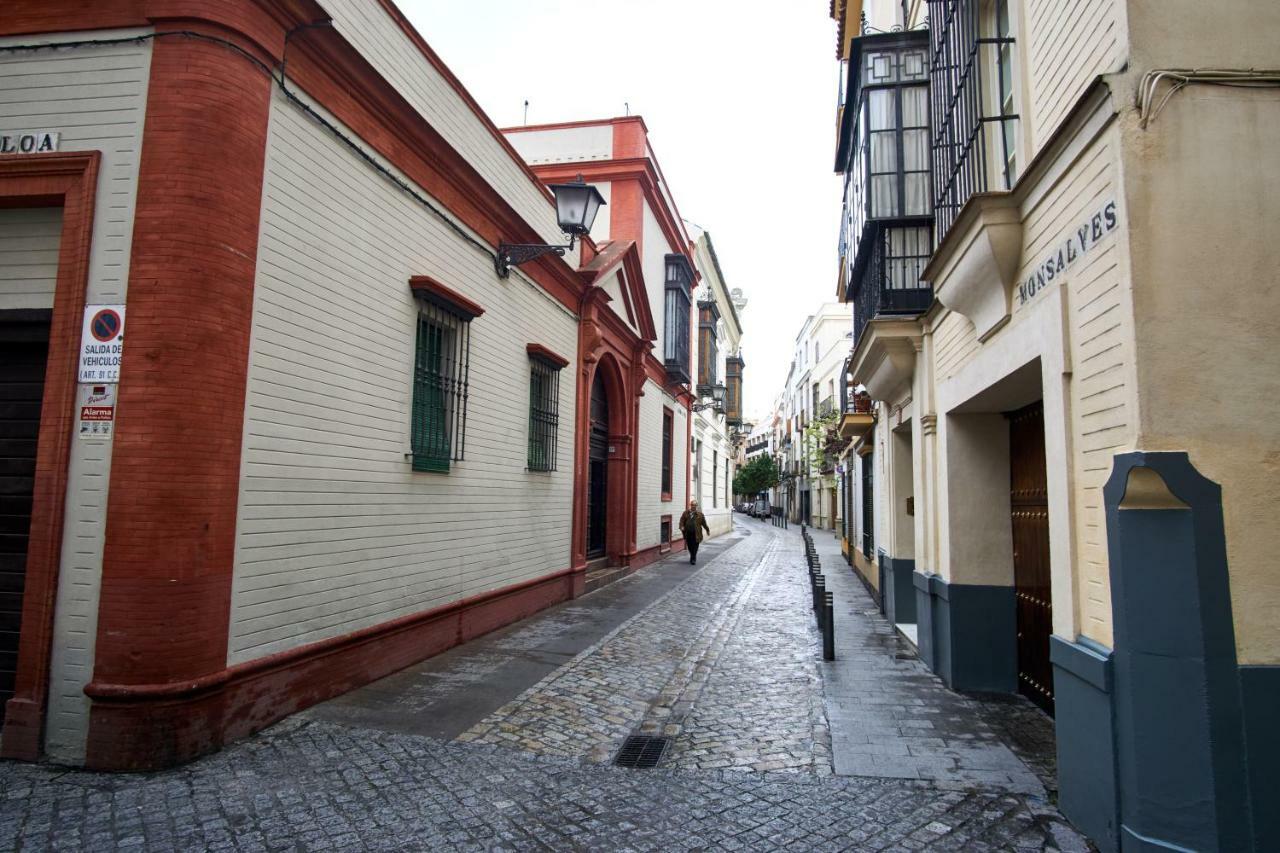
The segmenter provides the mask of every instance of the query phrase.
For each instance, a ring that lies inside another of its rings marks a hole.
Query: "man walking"
[[[704,529],[709,535],[710,531],[704,516],[698,509],[697,501],[691,501],[688,509],[682,515],[679,521],[679,528],[682,533],[688,550],[690,554],[690,563],[696,565],[697,555]]]

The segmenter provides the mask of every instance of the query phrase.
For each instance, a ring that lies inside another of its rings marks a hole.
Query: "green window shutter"
[[[424,317],[420,317],[418,326],[415,359],[411,433],[412,465],[414,471],[448,472],[450,459],[445,368],[443,359],[444,343],[444,328]]]

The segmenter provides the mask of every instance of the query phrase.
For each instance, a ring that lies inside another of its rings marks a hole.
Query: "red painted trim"
[[[541,131],[592,126],[616,125],[628,123],[637,123],[641,126],[643,133],[647,135],[648,130],[641,116],[632,116],[558,122],[500,128],[500,132],[504,134]]]
[[[126,683],[188,682],[222,670],[226,663],[244,413],[271,81],[260,70],[220,44],[172,38],[154,42],[138,180],[128,293],[128,350],[122,366],[108,502],[93,681]],[[149,707],[134,708],[134,716],[103,715],[91,707],[86,762],[101,767],[124,758],[100,752],[123,738],[139,753],[131,760],[146,763],[185,753],[218,732],[180,735],[151,720]],[[205,363],[218,369],[201,371],[199,393],[193,393],[192,372]],[[183,29],[201,26],[184,20]]]
[[[73,441],[76,383],[80,336],[89,274],[91,240],[100,153],[94,152],[33,155],[7,155],[0,159],[0,197],[7,206],[19,206],[28,198],[43,206],[53,199],[64,209],[37,450],[33,502],[25,576],[14,695],[6,704],[2,757],[36,761],[41,751],[53,640],[53,630],[64,523],[70,449]]]
[[[582,585],[580,572],[565,570],[409,616],[230,667],[188,681],[141,684],[96,681],[85,689],[94,701],[94,717],[102,721],[91,744],[91,768],[103,770],[156,770],[190,760],[305,708],[378,679],[572,597],[575,585]]]
[[[414,295],[425,299],[460,315],[466,319],[471,320],[484,314],[486,310],[477,303],[439,282],[427,276],[412,276],[409,281],[409,286]]]
[[[544,346],[536,343],[529,343],[526,348],[528,355],[532,358],[539,359],[561,369],[569,365],[570,361]]]
[[[601,252],[588,264],[581,268],[582,279],[595,287],[621,265],[621,288],[626,310],[642,340],[653,342],[657,339],[656,326],[649,303],[643,271],[643,264],[638,243],[633,240],[607,242]]]

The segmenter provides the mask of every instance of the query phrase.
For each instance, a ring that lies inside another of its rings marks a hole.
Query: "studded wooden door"
[[[1010,413],[1011,524],[1014,563],[1019,691],[1052,715],[1054,708],[1052,667],[1049,660],[1052,617],[1047,488],[1043,404],[1039,402]]]

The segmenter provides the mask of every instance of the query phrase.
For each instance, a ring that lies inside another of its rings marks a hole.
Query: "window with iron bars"
[[[451,462],[464,460],[468,393],[470,324],[468,319],[438,304],[420,302],[415,352],[410,438],[413,471],[448,473]]]
[[[530,355],[530,404],[527,466],[529,471],[557,471],[559,421],[558,414],[560,365],[556,365],[545,359]]]
[[[1017,177],[1016,134],[1018,116],[1014,107],[1014,46],[1008,0],[929,0],[930,44],[930,87],[933,139],[934,199],[938,243],[947,234],[965,204],[976,193],[1011,188]],[[994,76],[994,89],[988,89],[983,75]]]

